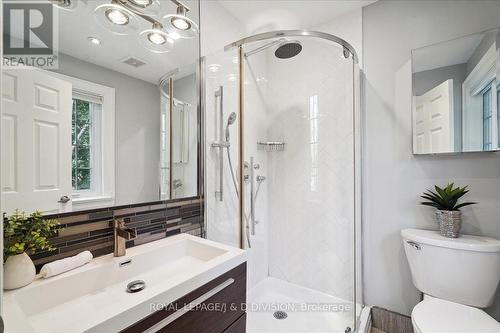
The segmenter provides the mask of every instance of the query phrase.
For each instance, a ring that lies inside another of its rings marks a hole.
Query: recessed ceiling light
[[[101,42],[98,38],[94,37],[88,37],[87,39],[94,45],[100,45],[101,43]]]
[[[214,73],[219,71],[219,70],[221,66],[218,64],[210,64],[208,67],[209,71]]]

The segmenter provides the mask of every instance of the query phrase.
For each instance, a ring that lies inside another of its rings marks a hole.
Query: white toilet
[[[486,237],[463,235],[455,239],[441,237],[437,231],[413,229],[403,229],[401,233],[414,284],[424,295],[423,300],[414,307],[411,316],[415,333],[470,332],[479,333],[500,332],[500,324],[481,309],[491,305],[500,279],[500,240]]]

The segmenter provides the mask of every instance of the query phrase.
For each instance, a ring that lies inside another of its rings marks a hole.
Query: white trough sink
[[[128,249],[126,256],[115,258],[112,254],[94,259],[88,264],[75,270],[47,279],[38,279],[28,286],[4,293],[4,312],[5,332],[115,332],[127,327],[154,312],[151,304],[168,304],[242,263],[246,260],[245,251],[197,237],[185,234],[181,234]],[[126,292],[127,284],[135,280],[142,280],[147,284],[143,291],[135,293]]]

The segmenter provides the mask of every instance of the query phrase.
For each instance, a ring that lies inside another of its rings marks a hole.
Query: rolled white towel
[[[93,256],[90,251],[84,251],[74,256],[54,261],[46,264],[42,267],[40,271],[40,275],[44,278],[46,278],[57,275],[84,265],[92,260]]]

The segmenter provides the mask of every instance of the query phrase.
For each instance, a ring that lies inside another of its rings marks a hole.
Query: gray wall
[[[158,200],[160,136],[160,94],[157,86],[112,70],[83,61],[73,57],[61,54],[59,60],[59,68],[57,72],[107,86],[115,88],[115,178],[116,204],[127,204]]]
[[[442,184],[452,180],[461,185],[470,184],[471,193],[467,198],[480,203],[474,207],[464,209],[463,232],[500,238],[500,155],[495,153],[480,153],[449,156],[413,156],[411,152],[411,73],[410,50],[416,48],[500,26],[500,1],[387,1],[381,0],[363,9],[363,41],[365,77],[364,87],[363,192],[363,253],[365,302],[407,314],[420,299],[420,294],[413,286],[399,231],[404,228],[436,228],[432,210],[418,205],[418,194],[435,183]],[[500,293],[497,293],[495,306],[488,311],[500,320]]]
[[[454,127],[454,141],[455,151],[462,151],[462,84],[467,75],[467,64],[458,64],[415,73],[412,75],[413,83],[413,95],[417,96],[422,95],[438,85],[449,79],[453,79]]]

